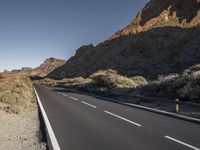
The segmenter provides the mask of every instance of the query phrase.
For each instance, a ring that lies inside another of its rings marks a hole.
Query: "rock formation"
[[[172,73],[178,73],[191,66],[200,63],[200,49],[199,45],[200,37],[200,0],[151,0],[138,14],[137,16],[127,27],[116,33],[109,39],[95,47],[92,45],[84,46],[77,50],[76,54],[71,58],[62,66],[54,70],[48,77],[55,78],[75,77],[82,76],[88,76],[100,69],[112,69],[116,70],[120,73],[129,76],[141,75],[150,80],[156,78],[160,75],[166,75]]]

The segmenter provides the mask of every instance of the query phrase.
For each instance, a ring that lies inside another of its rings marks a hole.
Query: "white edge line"
[[[137,123],[134,122],[122,117],[112,113],[108,111],[104,110],[104,112],[111,115],[123,120],[128,122],[134,125],[141,127],[141,125]]]
[[[96,108],[97,108],[97,107],[84,101],[82,101],[80,102],[91,107]]]
[[[39,105],[40,108],[45,122],[47,129],[48,132],[50,137],[51,143],[53,147],[54,150],[61,150],[55,135],[49,121],[46,113],[43,107],[40,99],[35,88],[36,87],[33,87],[36,94],[36,95]]]
[[[164,137],[178,143],[190,148],[196,150],[200,150],[199,148],[193,146],[178,140],[169,136],[166,136]]]

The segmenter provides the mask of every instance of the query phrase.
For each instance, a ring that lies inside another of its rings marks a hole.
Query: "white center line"
[[[91,107],[96,108],[97,108],[97,107],[84,101],[80,102]]]
[[[196,150],[200,150],[199,148],[193,146],[178,140],[169,136],[166,136],[164,137],[178,143],[190,148]]]
[[[76,101],[79,101],[79,99],[75,98],[70,96],[69,98]]]
[[[62,93],[63,96],[69,97],[69,95],[65,94]]]
[[[69,97],[69,95],[59,92],[57,92],[57,93],[67,97]]]
[[[132,121],[117,115],[105,110],[104,112],[111,115],[123,120],[128,122],[132,124],[140,127],[141,125]]]

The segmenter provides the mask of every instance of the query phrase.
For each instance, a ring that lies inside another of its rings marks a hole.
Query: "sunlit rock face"
[[[120,36],[134,34],[140,32],[146,31],[150,29],[162,26],[170,26],[189,27],[196,26],[200,24],[200,0],[151,0],[138,14],[137,16],[127,27],[116,33],[111,37],[111,39],[116,38]]]

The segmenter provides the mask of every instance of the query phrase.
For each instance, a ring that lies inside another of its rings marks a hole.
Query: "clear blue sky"
[[[91,43],[95,45],[103,41],[111,36],[115,32],[129,24],[136,15],[139,10],[149,1],[147,0],[75,0],[1,0],[0,3],[0,71],[20,68],[24,66],[35,67],[42,63],[45,58],[54,57],[63,59],[67,59],[75,53],[76,49],[83,45],[89,44]]]

